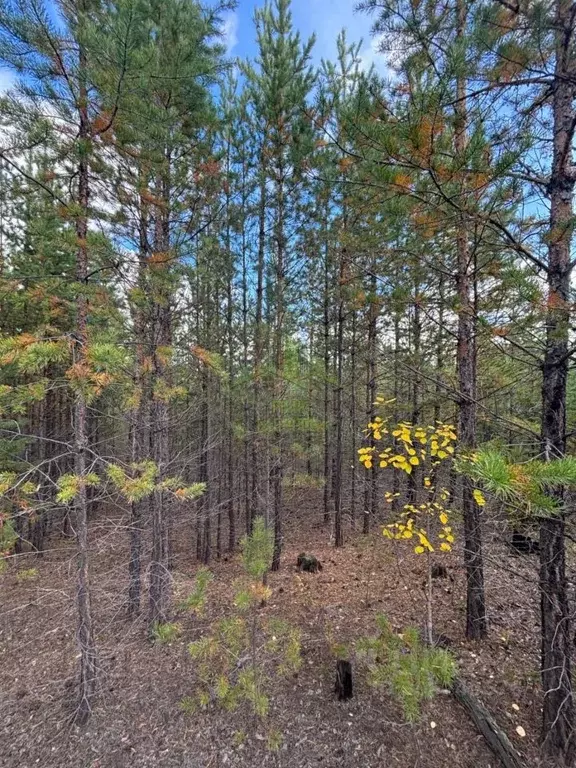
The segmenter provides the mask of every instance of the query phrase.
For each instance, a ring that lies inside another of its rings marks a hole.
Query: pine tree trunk
[[[281,161],[278,169],[276,211],[277,220],[276,229],[276,264],[275,287],[274,349],[274,438],[276,453],[273,464],[271,477],[274,503],[274,546],[271,571],[279,571],[281,554],[283,543],[283,526],[282,489],[284,470],[283,444],[284,440],[283,432],[284,354],[284,335],[285,294],[285,254],[284,209],[284,171],[283,164]]]
[[[562,0],[556,0],[556,54],[554,86],[552,90],[553,136],[553,151],[551,175],[548,188],[550,199],[550,235],[548,257],[548,309],[546,321],[546,341],[542,385],[542,439],[544,455],[550,459],[564,456],[566,447],[566,402],[569,353],[571,246],[574,227],[573,198],[576,175],[572,166],[572,145],[576,115],[573,102],[574,87],[571,81],[574,65],[571,56],[574,28],[572,5]],[[565,569],[565,519],[562,513],[543,520],[540,531],[540,571],[542,651],[542,682],[544,693],[542,731],[543,746],[546,753],[555,758],[563,757],[570,766],[575,758],[574,719],[571,673],[571,617]],[[564,501],[564,491],[558,491],[557,500],[562,505]]]
[[[335,416],[335,436],[336,440],[335,451],[334,480],[334,505],[335,509],[334,522],[334,542],[336,547],[343,547],[342,512],[342,479],[343,457],[343,410],[342,406],[343,384],[343,348],[345,313],[344,286],[346,271],[346,254],[343,248],[340,258],[339,281],[339,294],[336,330],[336,365]]]
[[[245,213],[246,209],[245,163],[243,163],[242,172],[242,225],[241,242],[242,264],[242,326],[243,348],[243,369],[246,376],[248,372],[249,349],[248,328],[248,272]],[[243,493],[243,501],[245,522],[250,519],[250,509],[251,503],[250,492],[251,472],[249,451],[250,447],[250,401],[249,388],[245,386],[243,396],[243,422],[244,426],[243,449],[243,470],[244,474]],[[232,540],[231,521],[229,521],[229,551],[232,551],[236,541],[235,520],[234,523],[234,540]]]
[[[202,411],[201,418],[200,474],[199,478],[200,482],[206,484],[206,490],[199,501],[199,528],[198,532],[199,542],[199,559],[207,565],[207,557],[209,560],[210,541],[206,539],[210,537],[210,525],[209,521],[212,490],[209,486],[210,473],[209,460],[209,445],[210,425],[208,371],[204,366],[201,376],[201,407]]]
[[[161,393],[153,396],[151,407],[151,453],[158,470],[157,485],[152,496],[151,520],[152,524],[152,550],[150,566],[149,609],[149,629],[167,621],[170,596],[168,506],[165,492],[158,485],[168,477],[170,424],[168,403]],[[171,299],[168,274],[170,262],[170,215],[169,211],[170,189],[169,175],[170,159],[167,154],[167,170],[158,183],[158,195],[165,205],[156,212],[155,249],[159,259],[152,269],[158,270],[153,289],[155,293],[153,332],[153,364],[154,382],[156,388],[163,382],[168,384],[166,350],[170,348],[172,340],[171,315]]]
[[[414,369],[412,380],[412,406],[411,421],[413,425],[419,425],[421,417],[422,398],[420,369],[421,363],[421,339],[422,333],[421,312],[419,292],[419,284],[417,279],[414,286],[414,299],[412,329],[412,357]],[[408,502],[414,505],[418,503],[418,496],[419,474],[418,467],[414,467],[407,480],[408,488]]]
[[[254,519],[259,515],[260,510],[259,497],[261,492],[260,487],[260,472],[261,456],[259,456],[260,443],[259,436],[259,418],[260,398],[262,389],[261,382],[261,368],[263,353],[263,297],[264,287],[266,204],[266,181],[263,171],[260,187],[258,251],[254,343],[254,393],[252,419],[252,448],[251,457],[252,481],[250,519],[246,521],[247,534],[251,532]]]
[[[439,305],[438,314],[438,327],[436,337],[436,378],[435,389],[434,412],[434,424],[439,423],[442,419],[442,411],[441,407],[442,401],[444,361],[444,321],[445,305],[444,276],[441,272],[439,277],[438,296]]]
[[[77,546],[77,584],[76,597],[78,617],[77,637],[80,655],[79,697],[74,719],[78,725],[86,724],[90,716],[97,683],[97,658],[92,619],[89,568],[88,524],[88,506],[87,487],[83,480],[87,474],[86,452],[88,445],[87,424],[88,420],[86,399],[83,389],[76,390],[74,412],[74,472],[80,483],[75,501],[75,522]],[[85,80],[86,58],[82,48],[80,54],[79,119],[79,139],[84,145],[78,168],[78,200],[79,214],[76,220],[77,251],[76,264],[76,278],[78,286],[76,325],[75,365],[87,366],[88,324],[88,299],[87,292],[88,270],[88,211],[90,191],[89,186],[88,147],[90,139],[90,127],[88,113],[88,98]]]
[[[471,295],[471,273],[472,257],[470,251],[466,220],[462,215],[457,226],[457,272],[458,322],[457,360],[459,391],[459,446],[463,453],[476,447],[475,334],[474,306]],[[473,496],[473,484],[469,478],[463,478],[464,559],[467,581],[466,636],[470,639],[482,639],[487,633],[481,529],[481,511]],[[461,158],[465,156],[467,144],[467,125],[466,84],[464,76],[458,76],[457,86],[455,145],[456,155]],[[456,9],[457,38],[464,38],[467,12],[465,0],[457,0]]]
[[[357,326],[357,316],[356,309],[353,309],[352,316],[350,366],[351,383],[350,398],[351,443],[352,463],[351,484],[350,515],[351,528],[355,531],[356,525],[356,500],[358,461],[357,446],[357,414],[356,391],[356,362]]]
[[[324,492],[323,497],[324,523],[328,523],[331,518],[331,455],[330,432],[330,306],[330,295],[329,288],[330,272],[329,249],[327,227],[329,212],[327,207],[325,212],[324,273],[323,322],[324,356],[324,472]]]
[[[368,340],[366,370],[366,415],[367,423],[373,422],[375,417],[375,404],[377,393],[376,373],[377,369],[376,359],[377,341],[377,320],[379,312],[378,308],[377,283],[375,271],[373,266],[371,276],[369,305],[368,310]],[[363,525],[363,533],[368,534],[370,530],[372,519],[375,515],[377,508],[377,479],[376,470],[377,462],[373,462],[368,481],[365,487]],[[375,440],[370,436],[370,446],[375,446]]]
[[[398,423],[400,418],[399,413],[399,400],[401,388],[400,375],[400,351],[401,347],[400,320],[400,311],[395,307],[394,314],[394,411],[394,423]],[[395,471],[392,476],[392,489],[393,495],[392,508],[392,512],[395,518],[399,514],[400,508],[400,497],[401,485],[400,476],[402,473]],[[394,445],[397,446],[397,441],[394,437]]]
[[[314,386],[313,375],[314,347],[314,327],[311,321],[309,329],[309,345],[307,366],[308,390],[307,396],[308,398],[308,407],[307,416],[308,420],[306,434],[306,474],[310,480],[312,476],[312,448],[313,442],[312,427],[312,423],[314,416]]]
[[[150,459],[150,433],[149,429],[152,385],[149,374],[146,370],[146,359],[150,349],[150,334],[146,279],[147,259],[149,255],[148,240],[148,220],[147,207],[143,199],[140,199],[139,224],[139,249],[138,282],[140,290],[134,312],[134,325],[136,348],[135,375],[135,384],[139,391],[139,402],[132,415],[131,459],[134,464]],[[131,503],[128,614],[134,616],[140,612],[141,602],[141,568],[143,524],[145,512],[149,507],[149,497]]]

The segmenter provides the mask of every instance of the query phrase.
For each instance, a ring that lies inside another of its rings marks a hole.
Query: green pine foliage
[[[502,452],[492,449],[485,449],[477,452],[470,457],[461,459],[458,463],[459,470],[483,486],[488,493],[504,501],[524,517],[553,515],[564,511],[564,502],[553,492],[566,488],[576,488],[576,456],[566,456],[547,461],[540,458],[517,462],[510,459]]]
[[[428,646],[423,642],[419,632],[413,628],[408,628],[397,634],[386,617],[378,615],[377,620],[378,632],[376,636],[358,641],[356,645],[357,655],[367,664],[369,683],[375,686],[385,686],[401,705],[405,718],[411,723],[420,717],[422,705],[433,697],[439,687],[445,688],[450,686],[456,675],[456,664],[449,652],[441,648]]]
[[[254,522],[251,534],[245,536],[242,541],[242,552],[243,564],[246,574],[254,580],[261,580],[262,578],[270,568],[273,549],[273,539],[272,532],[265,524],[264,518],[258,517]]]
[[[151,632],[151,637],[154,643],[161,645],[169,645],[177,641],[182,633],[182,628],[180,624],[176,622],[158,622],[153,625]]]
[[[179,605],[180,609],[185,611],[194,613],[198,616],[202,615],[207,601],[207,590],[209,585],[214,578],[213,574],[207,567],[201,567],[195,574],[194,588],[191,593],[184,598]]]
[[[268,715],[270,703],[269,689],[275,680],[284,678],[298,671],[301,665],[301,642],[299,630],[283,620],[274,618],[262,619],[259,613],[260,602],[271,593],[262,583],[262,578],[269,569],[273,548],[273,539],[262,518],[256,518],[252,533],[243,539],[243,566],[249,582],[239,586],[234,600],[239,613],[219,620],[212,626],[212,632],[189,644],[188,651],[194,661],[199,690],[195,696],[188,696],[180,705],[188,713],[207,706],[213,702],[232,712],[242,705],[247,706],[257,717],[264,718]],[[207,572],[201,571],[195,592],[202,590],[203,596],[208,580]]]

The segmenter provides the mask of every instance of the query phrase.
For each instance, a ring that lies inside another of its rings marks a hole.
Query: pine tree
[[[270,178],[273,186],[274,225],[272,266],[274,275],[272,352],[274,371],[273,406],[273,437],[276,451],[271,470],[274,518],[274,552],[272,571],[279,568],[283,540],[282,525],[282,489],[284,469],[284,443],[282,409],[285,388],[284,371],[285,318],[287,311],[287,277],[290,266],[290,254],[287,236],[287,218],[289,214],[292,190],[302,171],[301,164],[311,134],[304,115],[306,98],[312,86],[314,77],[309,64],[310,53],[314,42],[313,37],[303,44],[293,28],[289,0],[276,0],[255,13],[259,52],[255,68],[249,68],[255,111],[264,124],[266,132],[262,152],[266,159],[266,177]]]

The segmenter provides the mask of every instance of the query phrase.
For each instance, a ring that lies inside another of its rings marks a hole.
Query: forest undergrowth
[[[334,694],[335,662],[333,642],[352,648],[356,639],[373,634],[377,615],[384,614],[399,634],[409,624],[420,628],[425,611],[425,561],[385,540],[379,527],[368,536],[350,531],[345,547],[334,550],[322,521],[321,500],[314,491],[291,499],[283,569],[267,577],[271,592],[261,616],[285,619],[300,630],[302,665],[298,673],[273,681],[270,710],[266,718],[255,718],[244,706],[231,713],[213,705],[191,714],[183,711],[182,702],[197,692],[196,666],[187,651],[188,644],[206,634],[213,621],[234,613],[232,585],[242,572],[240,554],[225,555],[209,565],[214,577],[207,589],[205,612],[199,616],[178,610],[179,600],[193,590],[196,565],[184,515],[178,522],[172,574],[177,636],[163,644],[148,641],[140,621],[127,621],[120,590],[128,553],[125,536],[117,536],[124,523],[110,510],[101,510],[91,524],[95,623],[102,674],[97,703],[87,729],[70,726],[69,691],[75,685],[74,590],[73,542],[59,539],[42,559],[31,553],[18,556],[0,577],[5,596],[0,619],[0,742],[5,768],[62,767],[114,768],[153,765],[206,768],[210,766],[383,766],[496,766],[495,758],[454,698],[445,690],[426,703],[416,723],[406,723],[398,703],[385,690],[371,688],[361,664],[354,663],[354,698],[340,703]],[[457,660],[460,677],[485,704],[530,766],[540,765],[538,743],[541,703],[538,669],[537,639],[539,630],[536,557],[512,555],[503,536],[504,523],[492,519],[486,541],[486,584],[489,608],[489,637],[482,644],[465,640],[465,582],[459,546],[439,556],[448,576],[434,580],[435,630]],[[296,566],[298,552],[312,551],[323,565],[317,574],[299,572]]]

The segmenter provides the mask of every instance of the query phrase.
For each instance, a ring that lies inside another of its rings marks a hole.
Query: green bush
[[[438,686],[446,687],[450,686],[456,674],[456,664],[450,653],[442,648],[432,647],[423,642],[418,631],[413,628],[409,628],[398,634],[393,631],[388,620],[383,616],[377,616],[378,633],[375,637],[363,639],[357,643],[356,647],[359,657],[367,662],[369,674],[369,682],[375,686],[386,686],[394,697],[400,702],[406,719],[411,722],[418,719],[423,702],[433,698]]]

